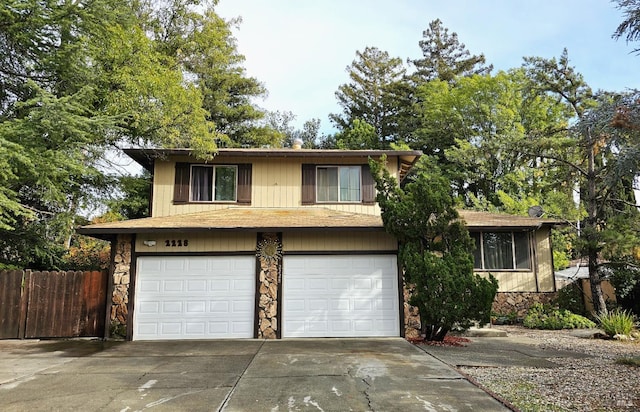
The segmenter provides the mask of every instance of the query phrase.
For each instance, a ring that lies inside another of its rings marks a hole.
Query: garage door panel
[[[214,257],[166,257],[139,257],[138,266],[136,300],[134,311],[134,340],[170,339],[253,338],[253,328],[255,297],[255,260],[254,256]]]
[[[397,269],[395,256],[349,256],[284,256],[283,288],[283,337],[340,337],[363,336],[399,336],[399,311],[397,281]]]

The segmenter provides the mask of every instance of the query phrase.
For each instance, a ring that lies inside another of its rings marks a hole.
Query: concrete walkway
[[[184,341],[174,342],[107,342],[83,340],[59,341],[0,341],[0,411],[14,411],[80,410],[87,411],[140,411],[148,409],[174,411],[425,411],[498,411],[508,409],[466,380],[448,365],[400,338],[382,339],[312,339],[268,341],[254,340]]]

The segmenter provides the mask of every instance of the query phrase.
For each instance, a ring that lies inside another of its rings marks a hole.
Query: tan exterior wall
[[[148,236],[141,234],[137,236],[135,247],[136,253],[157,253],[190,252],[253,252],[256,248],[256,233],[244,232],[217,232],[209,234],[201,233],[168,233],[164,235],[154,234]],[[143,243],[146,241],[155,241],[155,246],[148,246]],[[187,246],[184,246],[184,240],[187,240]],[[174,240],[177,246],[172,246]],[[169,240],[169,247],[165,244]]]
[[[295,232],[283,234],[283,252],[319,251],[393,251],[397,250],[397,241],[390,235],[384,232],[322,232],[317,231],[313,232]]]
[[[262,208],[266,207],[289,208],[301,207],[302,163],[310,163],[334,165],[349,164],[365,164],[367,159],[361,158],[262,158],[238,158],[226,158],[222,161],[214,160],[212,164],[252,163],[252,202],[250,207]],[[175,176],[175,161],[194,162],[194,158],[180,158],[170,161],[156,160],[154,178],[152,216],[158,217],[220,209],[237,206],[232,203],[194,203],[174,205],[173,199]],[[365,205],[354,203],[316,205],[303,207],[324,207],[335,210],[355,213],[380,215],[380,208],[376,205]],[[389,156],[387,166],[392,175],[397,175],[397,158]]]
[[[550,229],[546,228],[535,231],[533,238],[535,253],[535,259],[531,262],[537,269],[537,279],[535,271],[512,271],[498,272],[494,271],[490,272],[498,280],[499,286],[498,292],[555,292],[555,278],[553,270],[553,265],[551,248]],[[476,272],[485,276],[488,272]]]
[[[551,229],[547,228],[536,231],[535,237],[537,254],[538,268],[538,283],[540,292],[553,292],[556,290],[555,283],[555,279],[551,246]]]

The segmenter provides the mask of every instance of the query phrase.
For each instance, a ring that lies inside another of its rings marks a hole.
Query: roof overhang
[[[329,149],[272,149],[220,148],[217,152],[212,154],[215,157],[249,157],[272,158],[308,158],[306,159],[321,158],[378,158],[384,155],[398,157],[400,162],[402,171],[408,171],[422,155],[422,151],[414,150],[351,150]],[[190,149],[131,149],[122,149],[126,154],[146,169],[153,172],[153,166],[156,159],[165,159],[169,157],[182,156],[195,157],[194,152]]]
[[[559,220],[538,218],[500,213],[492,213],[479,211],[465,210],[459,210],[459,215],[465,222],[468,229],[485,230],[534,230],[544,227],[548,227],[564,225],[565,223]]]
[[[171,216],[153,217],[88,225],[77,228],[78,233],[104,239],[112,239],[119,234],[173,233],[177,232],[186,233],[219,231],[271,232],[288,231],[384,231],[383,223],[380,216],[344,212],[323,208],[309,208],[286,209],[282,208],[231,208]]]

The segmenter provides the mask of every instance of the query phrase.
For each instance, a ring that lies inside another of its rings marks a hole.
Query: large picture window
[[[237,166],[219,165],[192,165],[191,168],[190,200],[194,202],[210,202],[214,201],[225,202],[235,202],[237,194]]]
[[[469,234],[474,239],[476,247],[474,254],[474,268],[481,270],[531,270],[529,238],[528,232],[473,232]]]
[[[316,170],[317,176],[316,182],[317,198],[318,202],[361,202],[361,166],[318,166]]]

